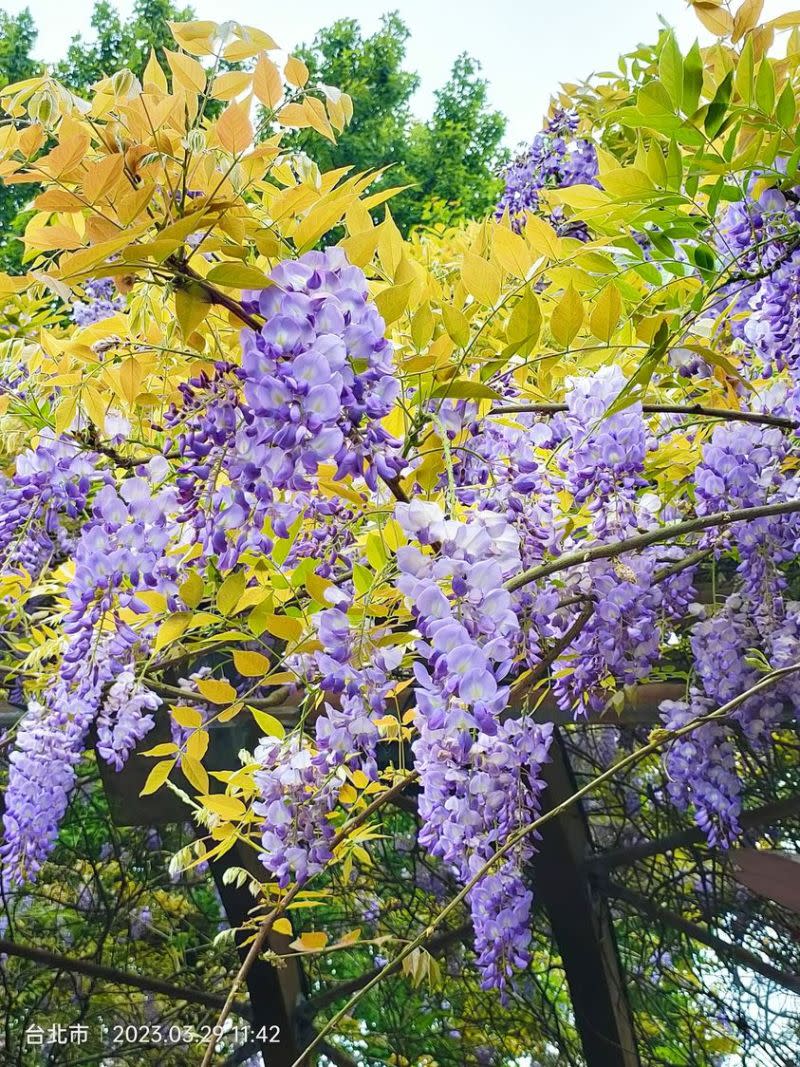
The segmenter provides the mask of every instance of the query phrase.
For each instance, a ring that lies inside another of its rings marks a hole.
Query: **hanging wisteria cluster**
[[[499,218],[507,211],[515,228],[521,228],[528,212],[538,212],[541,208],[541,191],[580,184],[596,184],[598,170],[596,149],[590,140],[576,136],[579,120],[577,113],[559,108],[548,121],[544,129],[535,136],[530,146],[514,160],[504,173],[505,187],[496,209]],[[572,223],[565,218],[562,210],[558,208],[550,213],[550,219],[559,231],[587,240],[588,232],[584,226]]]

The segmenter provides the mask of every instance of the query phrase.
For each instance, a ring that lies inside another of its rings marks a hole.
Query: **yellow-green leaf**
[[[584,316],[584,310],[581,298],[574,286],[570,285],[551,315],[551,330],[556,341],[563,347],[568,347],[577,335],[583,322]]]
[[[493,242],[493,255],[507,272],[521,279],[525,278],[534,261],[532,252],[526,241],[518,234],[508,227],[499,225],[495,228]]]
[[[249,288],[267,288],[271,283],[269,279],[260,269],[250,265],[237,262],[225,262],[217,265],[210,270],[207,279],[211,284],[242,289]]]
[[[464,347],[469,342],[470,334],[470,328],[468,320],[460,310],[445,303],[442,307],[442,314],[445,327],[450,338],[460,347]]]
[[[270,663],[267,657],[255,651],[247,651],[235,650],[233,653],[233,658],[236,669],[243,677],[261,677],[268,673],[270,669]]]
[[[209,743],[209,735],[207,731],[203,729],[198,729],[187,738],[186,751],[189,757],[198,761],[202,760],[207,751]]]
[[[210,786],[209,778],[208,774],[200,761],[187,754],[183,754],[181,761],[181,770],[191,785],[195,787],[200,793],[208,793]]]
[[[253,76],[253,90],[258,100],[268,109],[273,110],[278,106],[283,95],[283,85],[280,73],[276,64],[262,53],[257,62]]]
[[[543,219],[532,213],[528,213],[525,225],[525,236],[532,247],[541,255],[551,259],[559,259],[562,253],[561,242],[552,226]]]
[[[203,93],[206,86],[206,73],[203,67],[198,61],[187,55],[164,49],[165,54],[173,75],[173,82],[190,92]]]
[[[170,709],[172,716],[179,725],[188,729],[197,729],[201,727],[204,721],[202,713],[196,708],[182,705],[174,706]]]
[[[263,623],[262,629],[286,642],[295,642],[302,636],[303,630],[302,622],[298,619],[290,616],[267,612],[260,616],[259,622]]]
[[[197,683],[197,687],[201,694],[214,704],[229,704],[235,701],[237,697],[236,691],[230,683],[224,680],[216,679],[200,679]]]
[[[226,616],[231,613],[241,597],[245,589],[246,579],[244,572],[238,571],[229,575],[222,583],[217,593],[216,601],[219,611]]]
[[[532,287],[528,287],[515,306],[509,318],[506,334],[509,343],[517,347],[524,344],[533,345],[539,337],[542,320],[542,314],[538,298]]]
[[[455,379],[437,387],[431,394],[432,398],[442,397],[464,399],[483,399],[502,400],[502,395],[484,383],[463,379]]]
[[[597,300],[590,318],[590,328],[593,335],[599,339],[606,342],[610,341],[620,317],[621,311],[621,299],[619,291],[614,284],[610,282],[603,290]]]
[[[240,799],[219,794],[212,794],[199,798],[203,806],[209,811],[227,820],[240,819],[246,814],[246,808]]]
[[[188,339],[193,332],[202,324],[210,309],[211,305],[207,295],[200,285],[190,285],[184,288],[178,289],[175,296],[176,317],[184,338]]]
[[[191,612],[175,612],[161,623],[155,637],[153,649],[158,652],[182,636],[185,632],[191,619]]]
[[[307,932],[302,934],[299,938],[292,942],[291,947],[301,951],[320,951],[328,944],[328,935],[324,932]]]
[[[374,299],[379,312],[387,325],[389,325],[397,320],[407,307],[411,289],[414,283],[410,281],[400,285],[391,286],[381,291]]]
[[[287,81],[298,88],[302,88],[308,80],[309,72],[305,63],[297,57],[293,56],[289,56],[285,66],[284,71]]]
[[[192,609],[196,608],[202,599],[204,588],[204,583],[202,578],[197,571],[192,571],[179,587],[179,594],[186,605]]]
[[[259,727],[266,735],[275,737],[282,740],[285,736],[285,729],[283,725],[276,717],[265,711],[254,708],[250,708],[251,712]]]
[[[464,255],[461,272],[461,277],[465,288],[476,300],[487,306],[493,306],[499,298],[501,283],[501,276],[497,267],[493,264],[471,252],[467,251]]]
[[[149,795],[157,791],[167,780],[176,763],[175,759],[161,761],[154,765],[139,795],[144,796]]]
[[[140,754],[149,757],[156,757],[170,755],[176,752],[177,748],[176,744],[172,742],[158,744]]]
[[[216,123],[216,134],[221,146],[233,155],[240,155],[249,147],[253,139],[253,129],[245,104],[235,103],[229,104]]]

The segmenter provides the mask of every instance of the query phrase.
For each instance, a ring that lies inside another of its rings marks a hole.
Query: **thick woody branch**
[[[160,993],[170,998],[196,1004],[213,1009],[220,1009],[225,1003],[224,997],[193,989],[180,987],[159,979],[140,975],[91,962],[61,955],[31,946],[19,944],[10,940],[0,939],[0,953],[27,959],[46,967],[84,975],[147,992]],[[249,1007],[234,1001],[231,1009],[241,1016],[249,1018]]]
[[[642,404],[642,411],[646,414],[674,414],[695,417],[704,417],[774,426],[791,430],[798,428],[798,422],[789,418],[765,413],[751,412],[725,408],[709,407],[698,404],[681,405],[677,404]],[[489,415],[505,415],[526,413],[547,415],[569,411],[566,403],[535,403],[531,404],[505,405],[491,409]]]
[[[692,533],[701,532],[708,529],[727,526],[740,521],[744,522],[759,518],[800,512],[800,500],[791,500],[774,504],[715,513],[694,519],[668,525],[616,542],[598,545],[566,554],[550,562],[522,572],[505,583],[505,588],[514,591],[532,582],[563,570],[598,560],[613,558],[631,551],[639,551],[652,545],[667,542]]]
[[[630,865],[642,860],[678,849],[700,844],[706,840],[706,834],[698,828],[691,828],[655,840],[642,842],[636,845],[595,854],[587,858],[586,864],[597,870],[609,871],[616,868]],[[742,829],[755,829],[776,824],[797,814],[800,810],[800,793],[743,813],[739,820]]]

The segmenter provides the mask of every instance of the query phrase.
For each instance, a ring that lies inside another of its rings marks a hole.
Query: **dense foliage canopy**
[[[226,884],[251,890],[250,951],[213,1033],[172,1051],[178,1062],[210,1062],[242,1043],[229,1018],[248,968],[260,953],[300,970],[308,998],[302,1044],[336,1062],[419,1064],[579,1063],[590,1054],[546,862],[554,825],[580,802],[593,891],[601,898],[610,954],[642,1063],[710,1064],[718,1054],[769,1058],[797,1043],[797,952],[790,911],[742,890],[726,850],[742,842],[792,851],[798,772],[794,719],[800,693],[799,515],[800,255],[800,14],[758,25],[760,5],[746,0],[734,17],[712,1],[694,5],[717,42],[682,55],[672,33],[621,61],[619,73],[566,89],[530,147],[503,172],[505,187],[490,218],[462,175],[444,175],[472,221],[400,230],[382,167],[364,170],[331,153],[357,123],[353,100],[259,30],[233,22],[171,21],[172,43],[138,70],[106,70],[85,98],[47,73],[1,88],[0,177],[11,190],[34,188],[21,275],[1,274],[0,664],[10,710],[1,853],[6,922],[32,932],[48,892],[80,916],[80,945],[100,947],[126,921],[133,944],[122,971],[144,971],[164,943],[191,993],[231,964],[230,938],[213,939]],[[484,162],[501,131],[465,58],[418,148]],[[107,1023],[143,1006],[71,991],[95,1023],[93,1056],[168,1063],[161,1048],[115,1049]],[[131,823],[152,799],[179,814],[155,841],[143,831],[112,856],[96,824]],[[14,998],[5,1045],[24,1064],[19,1031],[64,996],[38,987]],[[198,873],[230,861],[215,893]],[[165,1021],[164,988],[147,1010]]]

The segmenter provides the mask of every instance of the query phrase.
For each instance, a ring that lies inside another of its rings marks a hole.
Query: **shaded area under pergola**
[[[799,975],[714,932],[711,922],[694,922],[623,882],[626,869],[676,851],[704,847],[703,833],[687,825],[661,837],[608,848],[599,847],[592,831],[592,813],[581,803],[573,803],[544,825],[530,872],[537,906],[544,909],[568,987],[574,1023],[586,1067],[639,1067],[642,1061],[629,992],[629,980],[621,960],[615,930],[615,910],[621,907],[647,922],[670,929],[793,994],[800,995]],[[286,935],[272,933],[269,944],[270,954],[288,957],[278,966],[260,959],[247,978],[248,1002],[240,1002],[236,1009],[263,1038],[251,1040],[230,1062],[238,1062],[260,1051],[269,1067],[292,1067],[315,1032],[315,1021],[368,983],[374,971],[314,991]],[[659,722],[658,703],[682,694],[683,682],[639,686],[627,694],[622,708],[611,709],[592,723],[573,725],[548,697],[536,710],[535,717],[558,725],[551,760],[546,769],[545,811],[562,807],[579,786],[575,769],[576,739],[612,724],[632,732]],[[151,764],[136,754],[119,775],[100,764],[113,819],[120,826],[155,826],[187,819],[187,808],[175,793],[138,796]],[[157,991],[167,996],[217,1009],[224,1000],[224,990],[216,993],[186,988],[0,939],[0,952],[21,956],[47,967],[71,968],[120,985]],[[263,876],[254,851],[237,845],[209,865],[229,925],[238,930],[251,919],[254,900],[248,888],[226,875],[235,867],[249,872],[255,881]],[[234,766],[239,748],[253,746],[253,731],[234,722],[211,730],[212,741],[205,761],[211,770]],[[742,828],[758,832],[793,820],[800,811],[800,792],[756,806],[744,813]],[[470,944],[471,926],[466,923],[437,932],[426,947],[435,956],[457,941]],[[357,1062],[340,1047],[325,1043],[321,1049],[330,1062],[348,1067]],[[747,858],[760,893],[769,896],[769,873],[759,879],[759,853]],[[157,743],[169,728],[166,714],[161,714],[156,731],[141,748]],[[296,719],[296,707],[273,709],[288,725]],[[415,813],[415,796],[406,794],[398,802],[405,811]],[[236,935],[240,958],[246,953],[244,932]],[[8,706],[0,712],[7,721],[20,713]]]

